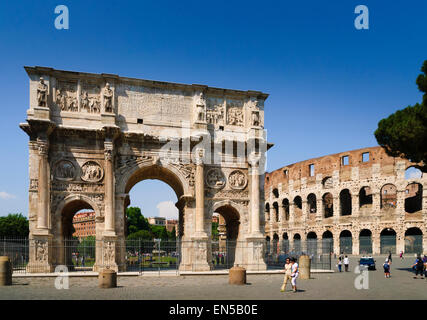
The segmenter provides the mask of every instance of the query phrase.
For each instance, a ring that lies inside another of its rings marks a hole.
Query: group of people
[[[423,258],[419,255],[412,266],[415,271],[415,274],[414,279],[417,279],[419,274],[421,277],[422,280],[425,276],[427,279],[427,257],[425,254]]]
[[[284,280],[283,284],[280,291],[285,292],[288,281],[290,281],[292,286],[293,293],[297,292],[296,281],[298,277],[299,273],[298,264],[296,258],[286,258],[286,260],[283,272],[285,273]]]
[[[338,258],[337,267],[339,272],[342,272],[342,266],[344,263],[345,271],[346,272],[350,271],[349,270],[349,259],[347,255],[343,256],[342,253]]]

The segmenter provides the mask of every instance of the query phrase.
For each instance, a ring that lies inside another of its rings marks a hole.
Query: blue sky
[[[125,1],[20,1],[0,2],[0,34],[2,74],[0,80],[2,113],[0,119],[1,144],[0,171],[0,215],[15,212],[28,213],[28,138],[17,125],[25,120],[28,104],[28,80],[23,65],[39,65],[61,69],[100,73],[112,73],[124,76],[174,82],[206,84],[212,86],[248,90],[260,90],[270,94],[265,111],[269,141],[276,144],[268,153],[268,169],[272,170],[293,162],[337,152],[376,145],[373,133],[380,119],[399,109],[422,100],[414,81],[422,64],[427,57],[425,18],[427,3],[423,1],[315,1]],[[172,190],[162,183],[145,181],[135,186],[131,193],[132,204],[141,206],[146,216],[157,215],[159,202],[163,209],[177,200]],[[360,4],[368,5],[370,15],[370,30],[356,30],[354,26],[354,8]],[[57,30],[54,26],[54,8],[60,4],[68,5],[70,15],[70,30]]]

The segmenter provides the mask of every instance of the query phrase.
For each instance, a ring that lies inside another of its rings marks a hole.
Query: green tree
[[[6,216],[0,218],[0,237],[28,237],[29,231],[29,223],[27,218],[20,213],[16,214],[10,214]]]
[[[77,246],[78,253],[79,252],[82,256],[84,253],[85,257],[95,258],[96,238],[93,236],[89,236],[85,238],[84,239],[83,237]]]
[[[168,232],[168,239],[171,241],[176,241],[176,230],[174,226],[171,232]]]
[[[162,234],[164,235],[165,226],[161,226],[151,225],[151,233],[152,233],[154,238],[162,238]]]
[[[218,240],[219,235],[218,230],[218,224],[219,226],[218,222],[212,222],[212,240]]]
[[[129,235],[128,235],[127,239],[130,240],[152,240],[153,238],[153,236],[150,231],[144,230],[140,230],[138,231],[133,233]]]
[[[127,225],[127,234],[129,235],[136,232],[141,230],[145,230],[150,231],[150,226],[147,219],[142,215],[141,210],[140,208],[136,207],[130,207],[126,209]]]
[[[162,241],[167,241],[168,239],[168,233],[166,229],[166,227],[163,227],[160,233],[160,239],[164,240]]]
[[[427,173],[427,59],[420,70],[424,73],[418,76],[416,82],[420,91],[424,93],[422,103],[409,106],[402,110],[399,110],[379,122],[375,134],[378,144],[384,148],[388,155],[395,157],[403,157],[409,159],[410,161],[420,163],[419,169]]]

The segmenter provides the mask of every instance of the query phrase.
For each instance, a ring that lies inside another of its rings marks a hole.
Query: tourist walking
[[[342,272],[342,258],[340,257],[339,256],[337,265],[339,272]]]
[[[418,278],[418,274],[420,274],[422,280],[424,277],[424,271],[425,265],[422,259],[421,260],[421,256],[418,256],[413,266],[415,269],[415,274],[414,279],[416,279]]]
[[[398,256],[400,256],[400,260],[403,260],[404,259],[403,255],[403,251],[400,251],[400,255]]]
[[[296,258],[294,258],[292,259],[292,263],[291,272],[292,270],[291,277],[291,282],[293,290],[294,293],[298,292],[297,291],[296,281],[298,277],[299,273],[299,268]]]
[[[390,266],[389,259],[386,259],[384,264],[383,265],[384,270],[385,278],[390,278]]]
[[[285,292],[288,281],[291,282],[291,286],[292,284],[292,276],[291,278],[292,270],[292,264],[290,260],[290,258],[286,258],[286,259],[283,272],[285,273],[284,280],[280,291],[283,292]]]
[[[349,259],[347,255],[345,255],[344,260],[345,272],[348,272],[349,270],[348,271],[349,267]]]
[[[388,260],[391,265],[392,262],[392,254],[390,250],[389,253]]]

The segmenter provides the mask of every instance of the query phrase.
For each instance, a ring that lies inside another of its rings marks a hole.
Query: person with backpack
[[[383,265],[384,270],[385,278],[390,278],[390,263],[388,257],[385,261],[385,263]]]
[[[424,279],[424,263],[420,256],[418,256],[413,266],[415,269],[415,274],[414,279],[417,279],[419,274],[421,275],[421,279]]]

